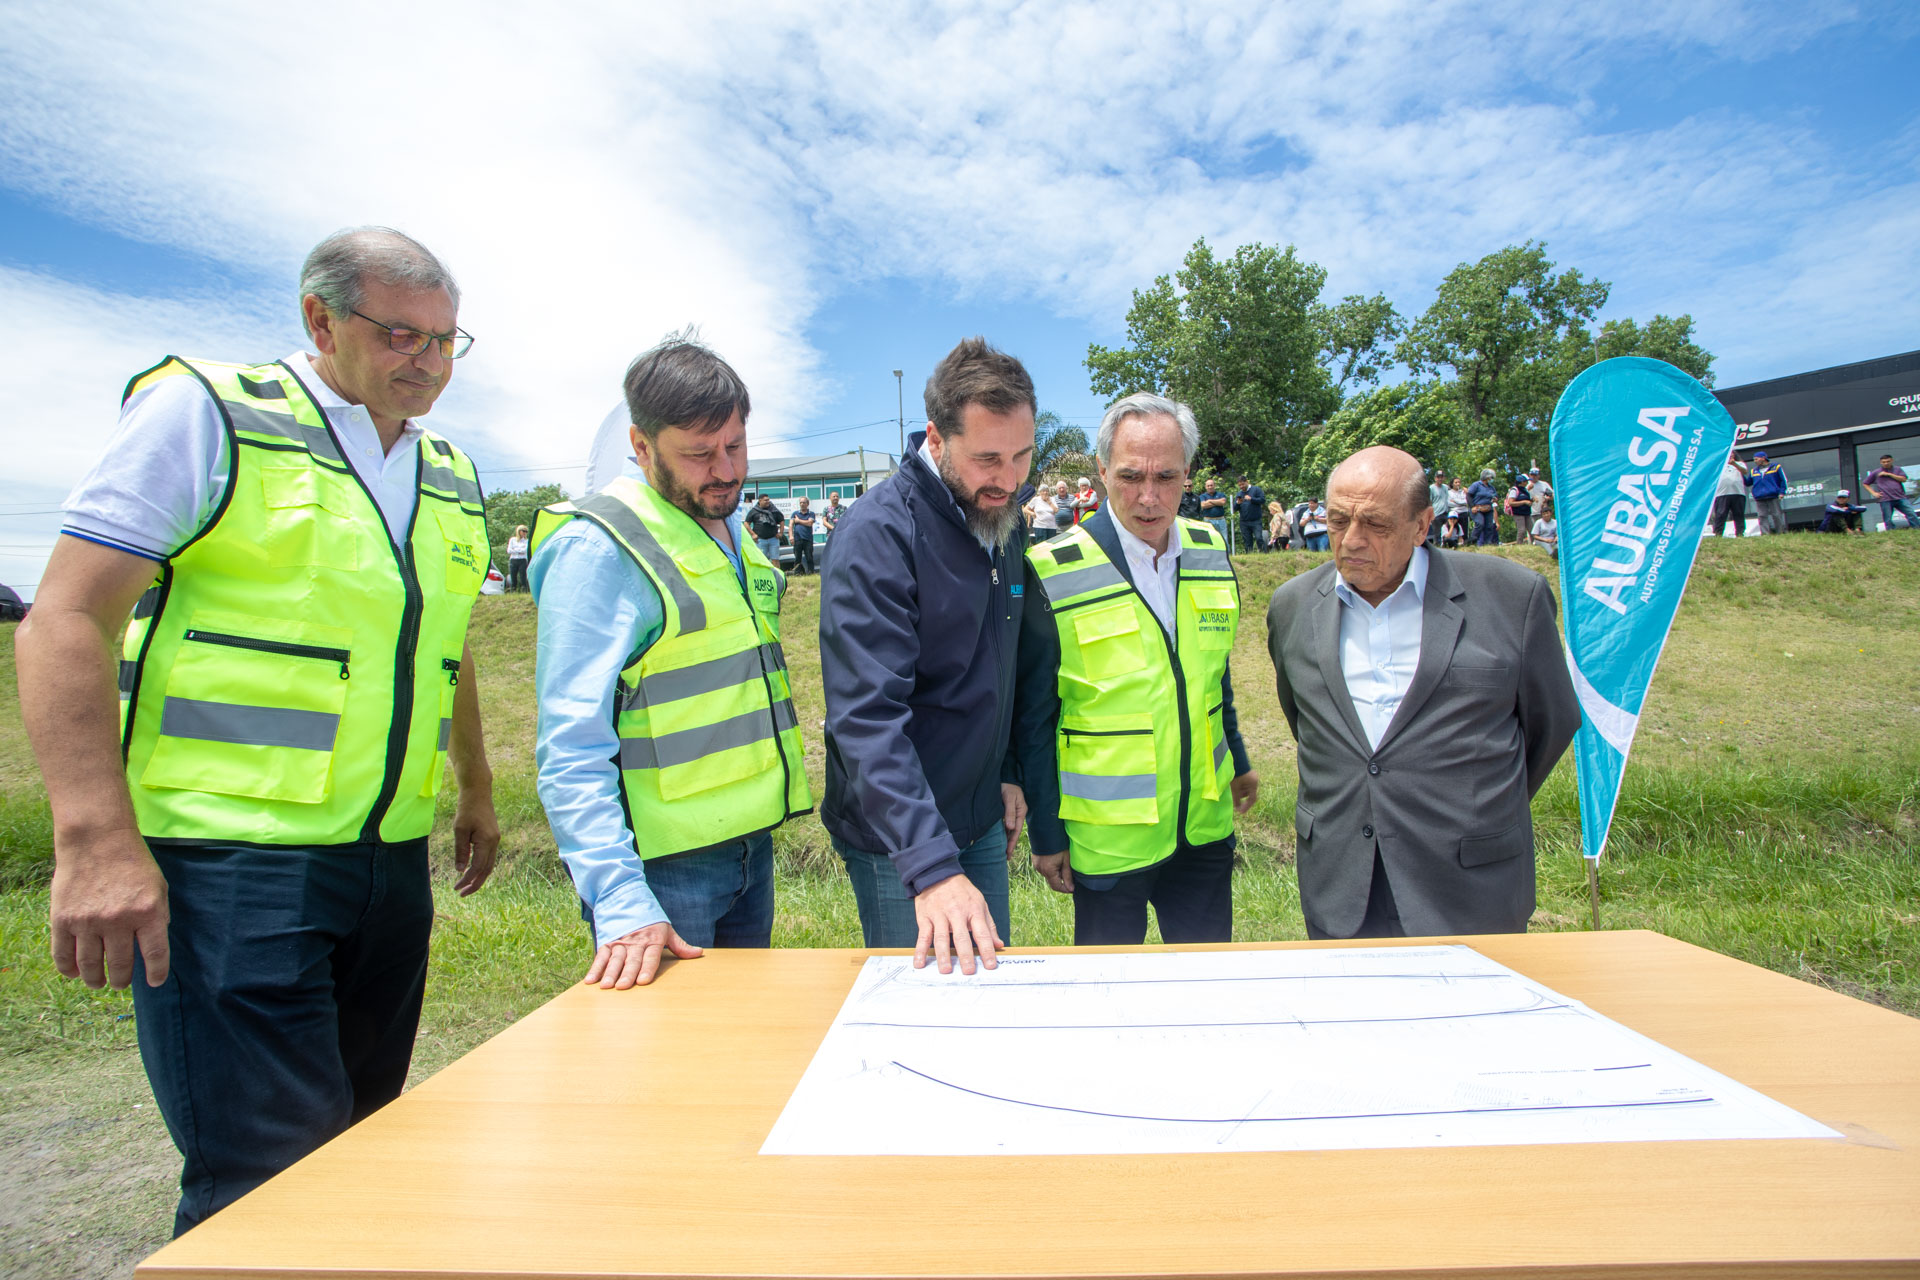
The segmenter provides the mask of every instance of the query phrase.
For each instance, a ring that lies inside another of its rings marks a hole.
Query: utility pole
[[[905,447],[904,426],[903,371],[898,369],[892,371],[896,379],[897,399],[899,418],[899,433],[900,455],[903,460]]]
[[[856,496],[864,494],[867,471],[864,456],[864,445],[857,446],[859,462],[859,479],[856,488]]]

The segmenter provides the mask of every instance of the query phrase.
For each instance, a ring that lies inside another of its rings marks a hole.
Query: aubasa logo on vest
[[[1622,595],[1633,591],[1641,602],[1649,601],[1672,538],[1682,499],[1692,481],[1706,422],[1698,424],[1684,443],[1676,424],[1690,413],[1689,407],[1640,409],[1636,423],[1645,434],[1636,434],[1627,445],[1627,460],[1631,469],[1620,474],[1616,488],[1619,498],[1609,508],[1600,537],[1602,542],[1619,551],[1617,557],[1594,557],[1583,581],[1583,593],[1621,616],[1628,611]]]
[[[1232,618],[1231,612],[1220,610],[1206,610],[1198,612],[1198,628],[1202,631],[1223,631],[1231,628]]]
[[[449,559],[453,565],[476,571],[479,567],[477,554],[473,545],[467,543],[449,542]]]
[[[751,579],[753,590],[758,594],[770,597],[775,593],[775,585],[771,579],[764,577],[756,576]]]

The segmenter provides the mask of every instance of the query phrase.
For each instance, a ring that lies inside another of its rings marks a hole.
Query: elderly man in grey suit
[[[1276,668],[1279,699],[1298,746],[1297,870],[1307,931],[1315,939],[1525,931],[1536,898],[1531,800],[1575,734],[1581,716],[1555,625],[1555,604],[1544,578],[1502,558],[1431,550],[1421,545],[1434,513],[1419,462],[1401,450],[1380,446],[1354,453],[1329,478],[1326,500],[1333,561],[1280,586],[1269,605],[1269,649]]]

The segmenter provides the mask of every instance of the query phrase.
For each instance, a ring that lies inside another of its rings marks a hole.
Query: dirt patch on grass
[[[119,1279],[170,1237],[179,1161],[150,1094],[137,1053],[123,1050],[46,1050],[0,1059],[0,1274],[12,1280]]]

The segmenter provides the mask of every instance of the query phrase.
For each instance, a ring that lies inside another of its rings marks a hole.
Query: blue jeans
[[[140,1053],[154,1096],[183,1162],[175,1234],[183,1233],[401,1094],[406,1079],[424,991],[433,906],[425,838],[401,843],[265,848],[229,844],[153,845],[151,851],[168,884],[170,972],[165,984],[149,988],[138,951],[132,987]]]
[[[1306,551],[1326,551],[1330,549],[1329,534],[1323,533],[1303,534]]]
[[[1894,529],[1893,515],[1896,511],[1904,516],[1909,529],[1920,528],[1920,520],[1916,520],[1915,513],[1910,500],[1904,498],[1888,500],[1884,499],[1878,501],[1882,516],[1882,523],[1889,532]]]
[[[1471,513],[1473,524],[1473,540],[1475,545],[1499,545],[1499,533],[1496,514],[1492,511]]]
[[[1220,543],[1223,548],[1227,545],[1228,536],[1226,520],[1222,517],[1207,517],[1206,522],[1213,527],[1220,537]]]
[[[756,543],[769,562],[777,567],[780,563],[779,546],[779,541],[776,537],[756,539]]]
[[[914,948],[918,940],[919,927],[912,896],[905,887],[887,855],[852,848],[832,837],[831,843],[845,863],[862,923],[864,945],[870,948]],[[958,856],[964,876],[985,896],[992,920],[1002,940],[1011,946],[1006,833],[997,823]]]
[[[672,857],[648,860],[644,865],[646,882],[682,940],[700,947],[767,948],[770,944],[774,912],[774,870],[771,832],[731,842],[718,848]]]

